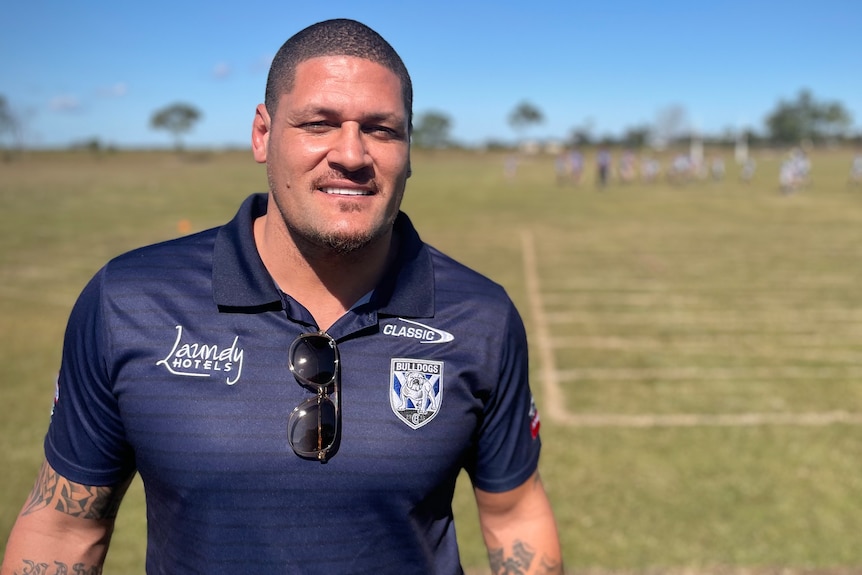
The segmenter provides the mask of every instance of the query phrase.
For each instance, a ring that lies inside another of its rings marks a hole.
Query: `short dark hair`
[[[402,90],[402,97],[407,115],[408,127],[412,132],[412,109],[413,97],[412,82],[406,67],[400,57],[391,45],[373,29],[357,21],[348,19],[333,19],[314,24],[295,34],[284,43],[276,54],[271,65],[266,86],[265,99],[264,103],[270,115],[275,115],[279,97],[293,89],[297,65],[312,58],[328,56],[351,56],[365,59],[380,64],[393,72],[400,79]]]

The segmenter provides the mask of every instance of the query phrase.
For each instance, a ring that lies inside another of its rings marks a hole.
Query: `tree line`
[[[669,145],[687,140],[694,136],[730,144],[743,136],[750,144],[789,145],[851,142],[862,145],[862,132],[851,134],[853,117],[841,102],[816,99],[811,90],[803,89],[792,99],[782,100],[765,116],[762,131],[747,129],[738,134],[729,129],[721,134],[696,134],[688,121],[685,109],[678,105],[673,105],[659,111],[654,123],[631,126],[618,136],[608,135],[596,136],[589,123],[571,128],[564,144],[569,146],[616,145],[638,148],[648,145]],[[202,119],[202,113],[192,104],[177,102],[156,110],[150,118],[150,128],[169,132],[175,149],[182,150],[185,135]],[[413,145],[420,148],[437,149],[459,146],[451,137],[453,122],[450,116],[444,112],[432,110],[417,115],[413,132]],[[6,98],[0,93],[0,148],[7,150],[23,147],[21,120],[13,112]],[[540,108],[526,100],[515,105],[506,120],[522,142],[530,129],[544,123],[545,117]],[[84,146],[91,149],[100,149],[98,139],[92,139]],[[511,145],[504,142],[486,142],[490,147]]]
[[[679,142],[687,142],[694,136],[720,143],[732,144],[742,137],[751,145],[770,145],[789,146],[802,144],[847,143],[862,144],[862,132],[852,134],[853,117],[841,102],[817,100],[810,90],[802,89],[794,99],[780,100],[764,118],[762,131],[747,128],[741,131],[728,129],[718,134],[700,134],[690,125],[684,106],[672,105],[658,111],[654,124],[642,124],[626,128],[621,135],[595,135],[589,122],[572,128],[562,144],[570,146],[611,145],[639,148],[649,145],[672,145]],[[418,147],[439,148],[458,146],[451,138],[452,119],[446,114],[436,110],[418,115],[414,126],[413,141]],[[507,118],[509,126],[516,132],[519,140],[523,140],[529,129],[544,123],[544,114],[537,106],[527,101],[522,101],[514,107]]]

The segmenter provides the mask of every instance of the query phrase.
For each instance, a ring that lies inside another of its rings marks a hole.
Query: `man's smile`
[[[318,190],[330,195],[349,196],[368,196],[373,195],[373,191],[369,190],[350,188],[323,187]]]

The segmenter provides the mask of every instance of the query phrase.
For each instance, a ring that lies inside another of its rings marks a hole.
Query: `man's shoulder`
[[[162,241],[133,249],[116,257],[111,261],[137,260],[150,258],[173,257],[198,257],[201,250],[211,250],[216,236],[220,227],[216,227],[192,234]]]
[[[441,290],[459,292],[465,297],[493,299],[508,302],[509,298],[504,288],[498,283],[482,273],[433,247],[426,246],[430,253],[434,268],[436,289]]]
[[[198,233],[163,241],[136,248],[116,256],[107,263],[104,272],[111,277],[143,276],[154,280],[171,281],[175,274],[203,266],[211,268],[214,242],[219,228],[212,228]]]

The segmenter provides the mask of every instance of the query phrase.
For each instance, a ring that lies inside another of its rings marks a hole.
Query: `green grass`
[[[541,328],[550,333],[565,412],[594,415],[701,415],[862,413],[862,190],[846,187],[851,152],[814,153],[811,186],[795,195],[781,196],[776,186],[780,154],[759,154],[757,178],[746,185],[737,181],[733,166],[724,182],[700,181],[677,187],[662,183],[594,188],[590,174],[580,187],[556,185],[552,157],[526,158],[513,181],[504,179],[502,155],[472,153],[417,153],[404,205],[425,240],[502,283],[522,310],[530,335],[534,390],[544,417],[542,473],[557,513],[568,571],[750,570],[780,568],[798,571],[862,567],[858,534],[862,528],[862,426],[841,424],[724,426],[586,427],[569,425],[550,419],[536,335]],[[27,154],[0,167],[0,401],[4,407],[0,427],[3,487],[0,497],[0,539],[4,540],[39,468],[65,320],[79,290],[106,259],[129,248],[178,235],[178,223],[188,219],[194,232],[229,220],[244,195],[265,189],[265,174],[248,153],[214,154],[183,159],[167,153],[69,154]],[[123,504],[106,573],[142,573],[145,528],[142,489],[137,483]],[[461,481],[455,503],[465,568],[487,565],[468,484]],[[530,310],[521,239],[524,232],[534,238],[540,295],[549,324],[538,325]]]

